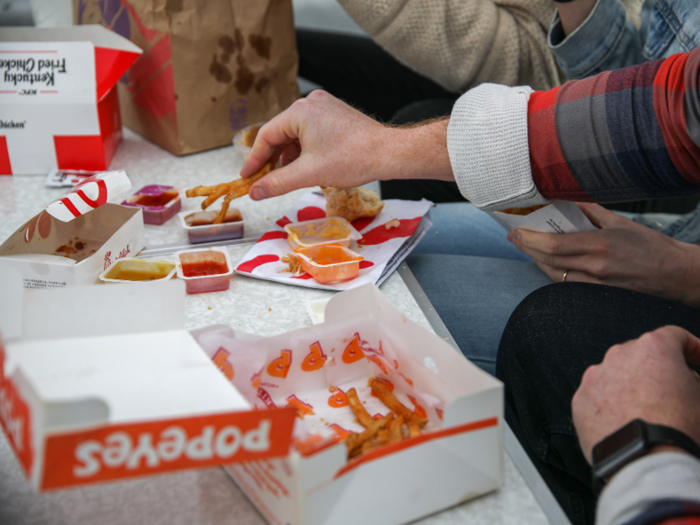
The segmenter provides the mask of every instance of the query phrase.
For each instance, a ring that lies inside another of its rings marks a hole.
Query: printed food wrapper
[[[287,233],[283,228],[287,224],[325,217],[326,196],[307,192],[259,240],[237,265],[236,272],[258,278],[300,286],[333,290],[346,290],[370,283],[379,285],[409,253],[430,227],[429,210],[433,203],[424,199],[420,201],[386,200],[383,210],[376,217],[359,219],[351,223],[353,227],[362,234],[362,238],[351,243],[350,248],[364,258],[360,263],[360,272],[357,278],[348,281],[323,285],[314,280],[309,274],[295,275],[285,271],[289,265],[280,260],[293,251],[287,240]]]
[[[488,382],[478,380],[483,374],[472,366],[448,345],[428,332],[417,334],[408,332],[421,329],[415,325],[408,330],[406,318],[393,308],[374,285],[369,284],[355,290],[334,296],[328,306],[325,323],[268,338],[262,338],[238,332],[226,326],[216,326],[198,330],[193,333],[199,344],[247,400],[259,408],[292,407],[296,409],[301,422],[295,428],[296,446],[303,453],[305,448],[340,441],[349,433],[363,430],[348,405],[346,393],[353,386],[369,414],[378,419],[390,411],[372,392],[367,381],[373,377],[380,378],[404,405],[430,421],[424,431],[443,427],[446,407],[450,401],[464,394],[477,391]]]
[[[595,230],[596,228],[574,202],[557,200],[551,203],[526,215],[519,215],[497,211],[487,213],[501,225],[509,231],[519,228],[546,233],[571,233]]]
[[[51,203],[46,210],[50,215],[63,222],[68,222],[101,206],[111,199],[125,192],[131,188],[131,183],[127,175],[123,170],[100,173],[88,178],[79,183],[75,186],[61,198]]]

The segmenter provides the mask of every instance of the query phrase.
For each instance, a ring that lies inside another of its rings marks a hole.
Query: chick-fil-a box
[[[475,366],[439,337],[404,317],[372,283],[336,294],[327,305],[324,323],[267,338],[245,334],[220,325],[193,331],[194,337],[242,395],[262,411],[286,407],[294,408],[298,415],[290,456],[276,460],[242,462],[225,468],[262,514],[272,525],[371,524],[391,525],[409,522],[501,487],[503,483],[503,385]],[[349,460],[344,438],[352,433],[367,432],[349,405],[352,388],[371,419],[389,418],[390,408],[377,398],[368,384],[370,377],[382,383],[410,411],[427,421],[420,434],[403,435],[403,439],[372,448]]]
[[[131,188],[131,183],[126,173],[122,170],[97,174],[77,185],[23,225],[0,245],[0,259],[14,266],[21,273],[25,288],[58,288],[74,285],[97,283],[100,274],[121,258],[134,257],[145,245],[145,235],[141,208],[131,208],[106,202]]]
[[[37,492],[241,461],[273,460],[288,455],[295,415],[288,409],[261,411],[253,408],[208,358],[188,331],[183,330],[185,291],[182,281],[157,282],[147,287],[130,284],[118,286],[83,286],[50,290],[25,290],[17,271],[0,261],[0,332],[0,425],[28,480]]]
[[[53,169],[99,171],[107,169],[122,136],[118,97],[115,84],[142,52],[129,41],[99,25],[47,28],[0,28],[0,174],[32,174],[47,173]]]

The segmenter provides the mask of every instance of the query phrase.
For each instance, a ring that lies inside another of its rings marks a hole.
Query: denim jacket
[[[636,29],[626,18],[625,10],[619,0],[598,0],[592,11],[583,24],[568,36],[564,37],[558,13],[554,16],[549,33],[549,44],[565,74],[572,79],[585,78],[599,73],[691,51],[700,45],[700,0],[645,0],[642,9],[640,30]],[[700,244],[700,206],[694,211],[683,216],[643,214],[633,218],[637,222],[658,230],[680,241]]]
[[[583,24],[565,38],[557,12],[553,18],[548,37],[550,46],[561,68],[569,79],[581,79],[605,71],[612,70],[670,56],[674,54],[690,52],[700,45],[700,0],[645,0],[642,8],[641,25],[639,31],[627,20],[624,8],[619,0],[598,0],[592,11]]]

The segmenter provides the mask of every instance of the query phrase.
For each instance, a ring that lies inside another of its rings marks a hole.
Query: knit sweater
[[[549,89],[560,84],[565,78],[548,46],[547,33],[555,11],[553,0],[338,0],[347,13],[380,45],[405,65],[454,92],[463,92],[484,82],[498,83],[509,86],[528,85],[538,90]],[[623,0],[629,19],[638,24],[641,0]]]

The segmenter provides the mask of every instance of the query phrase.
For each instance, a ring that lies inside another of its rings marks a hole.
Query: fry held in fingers
[[[238,179],[228,183],[224,183],[212,186],[199,186],[186,191],[186,196],[191,197],[206,196],[207,198],[202,202],[201,206],[204,211],[207,208],[222,196],[226,196],[222,208],[222,212],[213,223],[218,224],[222,222],[230,201],[247,194],[253,184],[273,169],[272,163],[266,163],[263,168],[253,175],[247,178]]]

